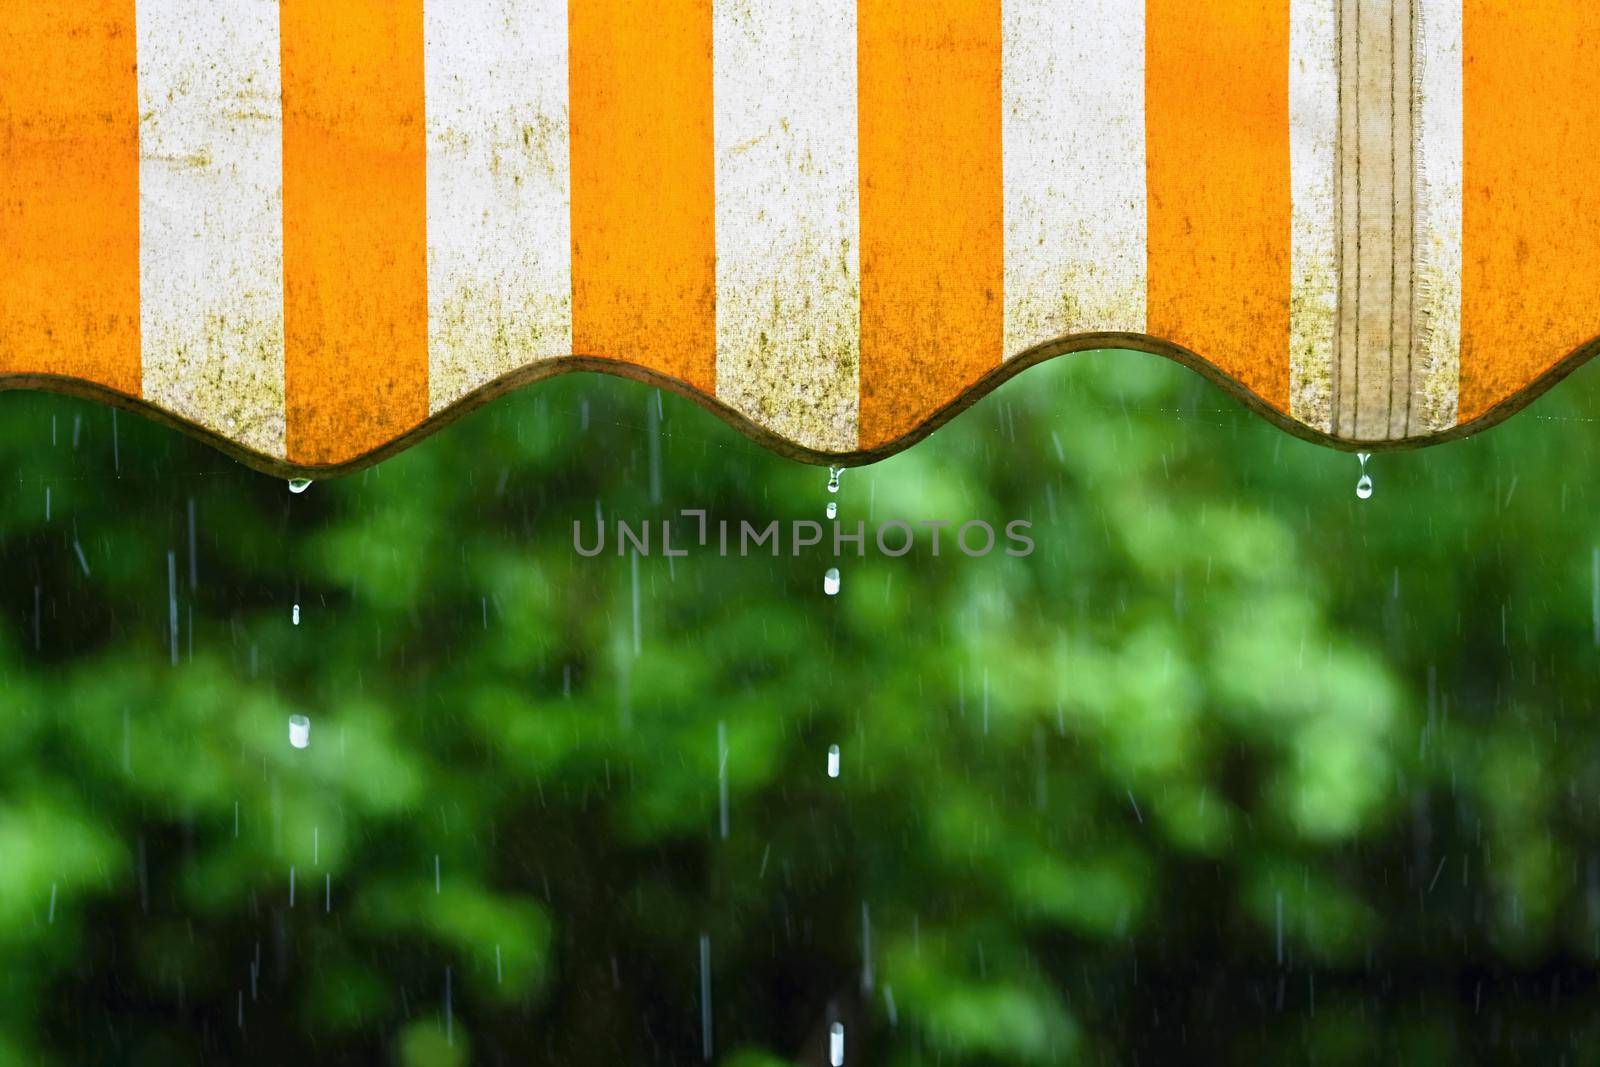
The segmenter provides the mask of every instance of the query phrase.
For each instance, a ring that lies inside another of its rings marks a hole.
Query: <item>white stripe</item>
[[[1294,418],[1325,433],[1332,430],[1332,388],[1338,304],[1338,268],[1335,211],[1338,172],[1339,80],[1336,0],[1290,0],[1289,97],[1291,205],[1290,412]]]
[[[149,402],[273,457],[284,456],[281,108],[278,5],[274,0],[138,0],[136,11],[140,129],[140,230],[141,350],[144,396]]]
[[[1421,408],[1421,423],[1412,432],[1443,430],[1457,423],[1461,316],[1463,157],[1463,69],[1461,0],[1417,0],[1416,77],[1419,98],[1416,105],[1417,195],[1415,218],[1416,297],[1416,343],[1422,355],[1420,379],[1412,384]]]
[[[1077,331],[1145,331],[1147,240],[1144,91],[1144,5],[1123,0],[1003,0],[1002,29],[1005,353],[1009,356],[1056,337]]]
[[[482,384],[533,362],[571,353],[570,191],[567,12],[566,0],[428,0],[424,3],[430,410],[436,412]]]
[[[856,12],[854,0],[817,0],[805,5],[782,0],[714,0],[715,187],[717,262],[717,391],[719,398],[763,426],[809,448],[833,451],[854,449],[858,444],[859,330],[859,226],[856,73]]]

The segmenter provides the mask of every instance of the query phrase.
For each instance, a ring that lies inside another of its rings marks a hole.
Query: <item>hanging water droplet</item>
[[[306,491],[312,484],[312,480],[305,478],[292,478],[288,480],[288,486],[290,491],[295,494],[300,494]]]
[[[1356,494],[1358,499],[1365,500],[1370,498],[1373,493],[1373,483],[1371,478],[1366,472],[1366,465],[1370,457],[1370,453],[1358,453],[1358,459],[1361,465],[1361,474],[1356,487]]]
[[[835,1022],[830,1025],[829,1038],[829,1062],[832,1067],[843,1067],[844,1062],[844,1025],[839,1022]]]
[[[292,624],[296,626],[300,625],[300,605],[296,602],[292,608]]]
[[[302,714],[294,714],[289,717],[289,740],[292,747],[299,749],[307,748],[309,744],[310,719]]]
[[[838,568],[829,568],[825,571],[823,586],[825,595],[834,596],[838,594],[840,587],[840,573]]]
[[[829,778],[838,778],[840,771],[840,749],[837,743],[829,746],[827,758],[827,773]]]
[[[827,491],[831,493],[838,493],[843,468],[829,466],[829,476],[827,484]]]
[[[825,512],[828,519],[834,519],[837,515],[837,502],[833,501],[829,501],[826,506]]]

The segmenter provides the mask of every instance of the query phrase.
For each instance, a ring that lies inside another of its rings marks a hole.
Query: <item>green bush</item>
[[[1600,726],[1595,719],[1600,528],[1583,472],[1600,456],[1593,374],[1583,374],[1507,426],[1459,444],[1372,460],[1376,496],[1355,500],[1356,460],[1280,434],[1180,367],[1113,351],[1032,370],[910,452],[843,477],[840,520],[1032,520],[1032,556],[933,554],[925,528],[909,556],[845,557],[839,596],[822,595],[826,553],[580,558],[571,545],[574,521],[672,519],[687,540],[686,507],[735,523],[822,519],[824,472],[773,457],[686,402],[627,381],[571,376],[507,398],[368,472],[297,494],[143,419],[61,397],[6,395],[0,442],[10,487],[0,521],[7,626],[0,630],[0,947],[0,1062],[699,1063],[707,1007],[721,1063],[823,1063],[828,1023],[844,1020],[852,1064],[1451,1060],[1468,1048],[1540,1061],[1597,1062],[1597,1027],[1584,1005],[1600,954]],[[309,748],[290,747],[286,722],[296,712],[312,720]],[[709,937],[711,1003],[701,1005],[700,936]]]

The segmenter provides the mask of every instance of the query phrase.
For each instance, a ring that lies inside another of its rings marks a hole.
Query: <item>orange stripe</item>
[[[1195,351],[1282,412],[1289,408],[1289,314],[1291,211],[1288,106],[1289,0],[1146,0],[1146,97],[1149,260],[1148,333]]]
[[[1003,342],[1002,24],[1000,0],[860,0],[858,7],[858,93],[861,241],[860,447],[872,448],[898,437],[926,418],[1001,361]]]
[[[33,0],[0,0],[0,373],[30,372],[66,375],[104,385],[131,396],[142,395],[139,338],[139,161],[134,0],[73,0],[67,4]]]
[[[1578,0],[1533,5],[1515,0],[1468,0],[1464,7],[1463,258],[1459,422],[1472,419],[1523,388],[1576,347],[1600,333],[1600,194],[1591,169],[1600,139],[1600,7]]]
[[[428,414],[423,33],[422,0],[284,0],[281,10],[284,187],[285,377],[288,457],[309,464],[336,463],[362,454],[419,424]]]
[[[677,378],[711,395],[715,388],[715,288],[712,20],[710,0],[583,0],[569,4],[569,57],[573,334],[575,353],[625,360]]]

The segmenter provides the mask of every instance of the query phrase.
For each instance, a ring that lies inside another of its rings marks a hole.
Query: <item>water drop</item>
[[[295,494],[300,494],[306,491],[312,484],[312,480],[304,478],[293,478],[288,480],[288,486],[291,492]]]
[[[843,468],[829,466],[829,476],[827,484],[827,491],[831,493],[838,493]]]
[[[829,778],[838,778],[840,771],[840,749],[837,744],[829,745],[827,760],[827,773]]]
[[[830,1025],[829,1038],[829,1062],[832,1067],[841,1067],[844,1063],[844,1025],[839,1022],[835,1022]]]
[[[292,610],[292,624],[296,626],[300,625],[300,607],[298,603],[294,603]]]
[[[1373,483],[1371,478],[1366,472],[1366,465],[1370,457],[1370,453],[1358,453],[1358,457],[1361,467],[1361,474],[1356,487],[1356,494],[1359,500],[1368,500],[1373,494]]]
[[[826,517],[829,519],[834,519],[837,515],[837,502],[833,501],[829,501],[826,506]]]
[[[301,714],[290,715],[289,722],[289,740],[292,747],[299,749],[307,748],[309,744],[310,719],[306,716]]]
[[[714,1052],[710,963],[710,934],[702,933],[699,938],[700,958],[700,995],[703,1059],[708,1063],[712,1060]]]
[[[827,568],[824,577],[823,587],[826,595],[830,596],[834,596],[838,594],[840,586],[840,575],[839,568]]]

